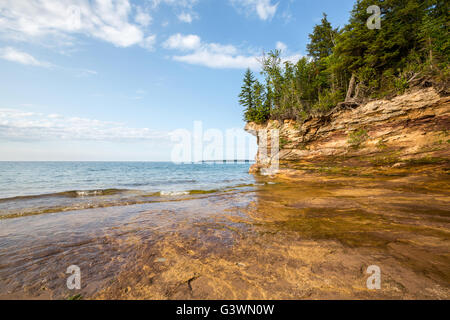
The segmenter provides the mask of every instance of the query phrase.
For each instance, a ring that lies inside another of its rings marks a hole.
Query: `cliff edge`
[[[309,118],[302,123],[291,120],[280,121],[271,120],[264,124],[247,123],[245,131],[257,136],[259,149],[256,158],[256,162],[250,169],[250,173],[262,173],[274,162],[274,155],[278,155],[279,161],[278,175],[295,175],[318,172],[323,173],[356,175],[378,173],[392,173],[421,168],[428,164],[449,173],[450,137],[450,96],[441,96],[433,87],[413,91],[389,100],[375,100],[362,105],[350,104],[342,104],[328,114]],[[271,147],[274,138],[272,129],[277,129],[279,136],[279,152],[272,152]],[[261,141],[267,141],[267,152],[262,152]],[[263,135],[267,131],[267,139]]]

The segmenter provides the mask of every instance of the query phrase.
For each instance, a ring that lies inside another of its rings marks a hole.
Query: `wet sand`
[[[0,221],[0,298],[39,298],[66,299],[79,294],[85,299],[450,299],[450,184],[447,172],[430,168],[409,174],[368,176],[309,174],[293,180],[260,177],[255,187],[192,197],[187,200],[49,214]],[[67,290],[65,269],[72,264],[80,266],[82,275],[82,290]],[[381,268],[381,290],[368,290],[366,268],[375,264]]]

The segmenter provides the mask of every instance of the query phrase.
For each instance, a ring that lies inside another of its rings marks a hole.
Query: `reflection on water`
[[[122,265],[135,257],[140,247],[152,244],[162,236],[175,231],[179,231],[201,219],[214,217],[215,213],[223,212],[229,205],[229,201],[233,201],[233,206],[241,206],[241,201],[249,202],[250,198],[237,196],[249,189],[242,188],[238,191],[230,190],[226,193],[208,197],[202,195],[186,200],[171,201],[63,212],[0,220],[0,295],[22,292],[27,296],[60,297],[70,293],[65,287],[65,282],[68,276],[64,272],[69,265],[78,265],[82,271],[83,281],[90,284],[85,292],[90,292],[106,280],[116,275]]]
[[[0,297],[24,297],[65,298],[74,294],[66,288],[66,268],[73,264],[80,266],[82,274],[82,295],[86,298],[188,299],[223,298],[233,299],[308,298],[450,298],[449,255],[450,219],[448,181],[441,176],[423,175],[411,177],[369,178],[326,176],[306,177],[300,182],[262,178],[252,187],[233,188],[219,192],[194,194],[168,201],[63,212],[0,220]],[[372,264],[380,265],[383,273],[383,290],[371,292],[365,288],[365,268]]]
[[[261,192],[251,214],[252,218],[257,221],[262,229],[276,232],[293,233],[304,239],[337,241],[348,248],[363,248],[374,249],[379,253],[388,255],[397,259],[413,270],[449,287],[450,283],[450,206],[448,183],[446,179],[440,181],[430,176],[392,179],[368,178],[319,179],[305,184],[286,183],[273,187],[269,186],[263,187],[269,192]]]

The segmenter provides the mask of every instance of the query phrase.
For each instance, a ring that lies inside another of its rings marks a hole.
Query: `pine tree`
[[[320,24],[315,26],[312,34],[309,34],[310,42],[307,46],[308,55],[313,58],[313,60],[317,61],[321,59],[325,58],[332,54],[333,47],[335,46],[335,39],[338,33],[337,29],[333,29],[330,23],[327,19],[327,15],[323,12],[323,17]]]
[[[432,70],[436,61],[439,64],[441,69],[450,62],[450,37],[448,36],[449,32],[450,24],[449,8],[450,6],[447,1],[441,0],[428,0],[426,5],[425,12],[419,34],[421,45]]]
[[[267,105],[265,100],[266,96],[264,85],[262,84],[257,80],[255,80],[255,82],[253,86],[253,93],[255,104],[255,111],[252,115],[252,121],[253,121],[257,123],[263,123],[265,122],[269,119],[270,115],[270,107]]]
[[[310,93],[310,99],[312,104],[315,104],[324,93],[326,91],[331,87],[332,79],[330,72],[327,69],[328,65],[327,61],[328,57],[332,55],[336,42],[336,38],[338,34],[338,30],[333,28],[327,18],[327,14],[323,13],[323,17],[321,23],[315,26],[312,33],[309,34],[310,42],[307,46],[308,55],[313,59],[310,68],[312,73],[310,77],[311,84],[308,87],[313,90]]]
[[[255,80],[254,76],[251,70],[248,68],[244,76],[244,82],[241,88],[241,92],[239,95],[239,103],[245,108],[244,113],[245,120],[252,121],[251,116],[253,112],[254,114],[255,108],[255,101],[253,91]]]
[[[310,42],[307,47],[310,59],[302,58],[294,65],[289,62],[282,62],[279,50],[271,51],[261,59],[262,74],[265,78],[265,84],[259,84],[248,69],[240,97],[240,103],[246,107],[245,116],[246,121],[264,122],[268,119],[304,119],[308,114],[328,112],[341,101],[352,101],[401,93],[410,86],[417,84],[430,77],[438,82],[450,82],[450,72],[448,66],[450,59],[450,39],[447,34],[450,24],[448,0],[356,0],[348,24],[342,29],[333,29],[325,13],[320,24],[315,26],[310,36]],[[370,29],[366,23],[372,14],[366,10],[376,4],[381,10],[381,29]]]

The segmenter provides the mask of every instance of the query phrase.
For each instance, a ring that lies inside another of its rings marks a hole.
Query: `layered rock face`
[[[278,173],[319,171],[323,172],[357,174],[375,170],[384,170],[388,168],[403,168],[425,164],[438,165],[448,173],[450,154],[450,96],[441,96],[433,87],[410,92],[392,99],[371,101],[363,105],[341,105],[327,115],[311,117],[302,123],[287,120],[282,123],[273,119],[262,125],[247,123],[245,130],[257,136],[259,148],[255,165],[249,170],[253,173],[264,173],[265,169],[279,162]]]

